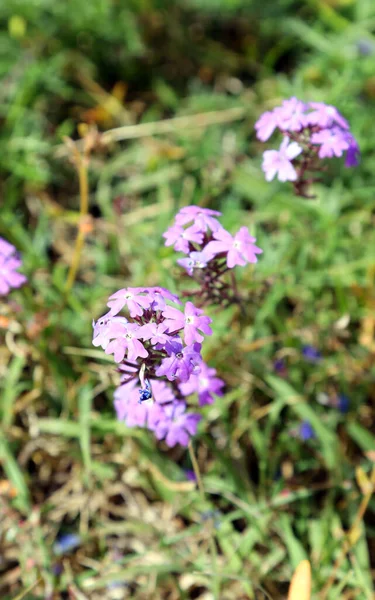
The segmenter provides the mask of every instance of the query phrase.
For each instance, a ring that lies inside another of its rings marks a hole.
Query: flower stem
[[[212,564],[213,581],[212,582],[212,592],[215,600],[219,600],[220,596],[220,577],[217,566],[217,550],[215,542],[215,536],[213,527],[213,523],[211,524],[209,535],[209,545]],[[203,502],[206,502],[206,496],[204,487],[198,462],[193,447],[192,441],[190,440],[188,445],[188,449],[194,472],[197,480],[197,484],[200,495]]]

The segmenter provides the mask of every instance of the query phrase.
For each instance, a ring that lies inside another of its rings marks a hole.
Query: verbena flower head
[[[24,284],[27,280],[27,279],[24,275],[19,273],[18,270],[21,267],[22,263],[17,252],[15,247],[4,239],[0,237],[0,295],[7,295],[12,288],[17,288]]]
[[[309,197],[306,192],[307,185],[317,180],[307,174],[322,171],[319,159],[338,157],[345,155],[345,167],[358,166],[359,148],[354,136],[350,132],[348,122],[334,106],[319,102],[303,102],[293,97],[284,101],[282,105],[264,113],[255,124],[256,134],[260,141],[267,141],[276,129],[280,131],[284,138],[279,150],[269,150],[264,152],[262,168],[268,182],[276,176],[281,181],[293,181],[296,194]]]
[[[115,406],[118,417],[130,427],[138,426],[150,429],[158,439],[163,440],[171,447],[177,443],[187,445],[191,435],[195,435],[201,415],[191,410],[188,394],[181,391],[179,386],[188,383],[191,377],[199,375],[202,363],[201,348],[205,335],[211,335],[212,331],[210,327],[211,319],[191,302],[187,302],[182,311],[175,307],[181,303],[177,296],[162,287],[138,288],[123,288],[111,296],[108,302],[109,312],[93,323],[93,344],[97,347],[102,347],[107,354],[113,354],[122,375],[122,383],[115,393]],[[211,383],[220,394],[220,379]],[[197,384],[193,382],[192,393],[197,392]],[[205,374],[208,368],[205,364]]]
[[[175,251],[181,251],[188,256],[178,259],[178,264],[184,268],[188,275],[200,283],[201,287],[194,295],[200,297],[202,304],[207,303],[217,304],[230,303],[234,299],[229,294],[229,286],[223,282],[222,277],[227,270],[235,267],[257,262],[257,255],[263,252],[255,243],[257,238],[252,237],[246,227],[242,227],[233,235],[224,229],[218,219],[222,213],[213,210],[196,206],[188,206],[182,208],[175,217],[175,224],[164,234],[166,246],[174,245]]]

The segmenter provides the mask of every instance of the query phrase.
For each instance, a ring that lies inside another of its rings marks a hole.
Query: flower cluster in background
[[[357,143],[350,131],[348,123],[335,107],[319,102],[303,102],[294,97],[284,101],[280,107],[278,107],[261,115],[255,125],[257,138],[263,142],[268,140],[275,130],[279,130],[284,136],[279,150],[268,150],[264,152],[262,168],[268,182],[276,176],[281,181],[293,181],[296,194],[308,197],[306,191],[307,186],[318,179],[305,175],[321,171],[320,159],[339,157],[346,153],[345,166],[352,167],[358,165],[359,148]]]
[[[186,258],[182,258],[177,261],[186,271],[188,275],[196,280],[201,286],[194,294],[200,303],[223,304],[232,302],[234,298],[230,291],[230,286],[222,280],[222,276],[228,271],[236,266],[244,266],[249,263],[256,263],[258,254],[263,251],[255,245],[256,238],[252,237],[246,227],[242,227],[233,235],[223,228],[217,217],[222,214],[217,211],[197,206],[188,206],[182,208],[176,215],[174,224],[163,234],[166,246],[173,246],[175,250],[187,254]]]
[[[204,315],[202,310],[187,302],[183,310],[177,296],[162,287],[138,288],[121,289],[108,299],[109,312],[94,324],[93,345],[102,347],[107,354],[113,354],[122,375],[121,384],[115,393],[115,406],[118,417],[130,427],[136,426],[145,427],[153,431],[157,439],[166,441],[168,446],[179,444],[187,446],[191,435],[195,435],[201,415],[192,409],[191,394],[197,395],[199,407],[214,402],[214,397],[222,395],[224,382],[216,376],[216,370],[207,366],[202,360],[201,351],[204,335],[211,335],[210,318]],[[126,310],[126,315],[119,314]]]
[[[27,281],[26,277],[17,271],[21,267],[22,263],[14,246],[2,238],[0,238],[0,295],[7,295],[12,288],[18,288]]]

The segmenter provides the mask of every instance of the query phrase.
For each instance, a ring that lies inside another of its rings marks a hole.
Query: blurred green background
[[[292,573],[303,558],[311,561],[314,599],[372,599],[375,549],[375,507],[370,476],[375,458],[374,413],[375,252],[374,211],[375,4],[373,0],[7,0],[0,5],[0,234],[20,250],[30,283],[1,301],[0,312],[0,586],[2,599],[212,599],[213,568],[207,547],[213,526],[221,581],[220,599],[285,599]],[[239,286],[248,300],[250,320],[244,324],[234,308],[214,314],[214,335],[207,341],[205,358],[227,382],[227,394],[205,410],[195,445],[206,491],[205,501],[185,475],[192,466],[185,449],[168,449],[143,430],[130,430],[115,420],[112,399],[117,376],[112,359],[91,346],[91,321],[104,313],[108,294],[128,285],[164,285],[178,291],[179,272],[175,253],[163,246],[162,235],[179,206],[191,203],[221,209],[228,230],[248,225],[264,252],[257,266],[239,271]],[[260,167],[264,146],[255,139],[253,126],[257,116],[291,96],[334,104],[349,121],[363,153],[359,168],[345,170],[341,161],[331,161],[313,200],[295,198],[288,184],[266,183]],[[93,126],[100,132],[129,127],[94,152],[89,164],[90,216],[76,280],[68,296],[64,292],[79,222],[79,186],[66,136],[76,140]],[[309,422],[314,434],[305,440],[300,425]]]

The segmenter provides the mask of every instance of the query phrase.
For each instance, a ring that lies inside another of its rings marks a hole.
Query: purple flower
[[[212,321],[212,319],[203,315],[203,310],[196,308],[191,302],[187,302],[185,308],[185,312],[184,314],[179,310],[173,307],[167,307],[162,313],[166,320],[165,323],[169,329],[170,332],[176,332],[184,328],[184,336],[186,344],[190,345],[196,342],[202,342],[204,338],[197,330],[201,331],[207,335],[212,335],[212,331],[209,325]]]
[[[12,288],[17,288],[24,284],[28,279],[23,275],[16,271],[21,267],[22,263],[17,254],[15,247],[2,238],[0,238],[0,295],[7,295]]]
[[[277,107],[275,111],[279,128],[284,131],[297,131],[303,129],[306,125],[306,117],[305,113],[307,106],[306,104],[294,97],[283,101],[281,107]]]
[[[350,403],[349,399],[346,395],[342,394],[340,394],[337,399],[337,407],[340,412],[344,414],[348,412],[350,407]]]
[[[269,150],[264,152],[263,157],[262,170],[265,172],[267,181],[271,181],[276,175],[279,180],[283,182],[288,181],[295,181],[297,178],[297,173],[291,161],[299,155],[302,151],[302,147],[295,142],[289,143],[289,138],[286,136],[282,142],[279,150]]]
[[[114,354],[114,360],[117,362],[121,362],[124,358],[127,351],[127,358],[131,361],[133,361],[140,357],[144,358],[148,356],[148,353],[139,339],[142,335],[141,327],[135,323],[115,323],[110,326],[111,331],[109,335],[113,339],[107,345],[105,350],[106,354]]]
[[[92,342],[95,347],[101,346],[104,351],[113,337],[112,333],[116,330],[116,325],[122,323],[127,323],[127,319],[124,317],[112,317],[110,312],[92,323],[93,327],[93,338]]]
[[[200,407],[201,406],[214,403],[214,395],[219,396],[223,396],[224,381],[217,377],[216,376],[216,369],[207,367],[209,366],[203,362],[200,365],[200,373],[191,375],[188,381],[179,385],[179,388],[184,397],[197,392]]]
[[[157,287],[142,288],[145,293],[148,293],[150,300],[150,307],[153,311],[162,310],[165,308],[167,300],[177,304],[181,304],[181,302],[178,297],[178,296],[172,293],[168,290],[159,286],[155,286]]]
[[[128,427],[148,427],[151,429],[158,423],[163,414],[160,399],[167,401],[173,402],[175,399],[174,395],[164,382],[159,382],[153,381],[151,385],[154,402],[150,400],[143,402],[139,402],[139,383],[137,379],[133,379],[128,382],[118,387],[115,392],[114,397],[114,404],[118,419],[125,422]],[[159,401],[155,400],[159,397]]]
[[[168,246],[174,245],[174,250],[184,252],[182,253],[188,254],[190,250],[190,244],[193,243],[202,244],[203,240],[203,234],[201,230],[194,225],[185,229],[178,225],[174,225],[167,230],[163,235],[166,240],[165,245]]]
[[[349,128],[348,122],[344,118],[334,106],[329,105],[319,102],[310,102],[309,106],[314,109],[307,117],[308,123],[312,125],[316,125],[322,128],[326,128],[330,127],[334,124],[336,124],[344,130],[348,130]]]
[[[187,480],[189,481],[196,482],[197,480],[196,476],[194,471],[189,469],[185,469],[185,475]]]
[[[148,295],[144,296],[144,288],[126,288],[118,291],[109,297],[109,301],[107,305],[110,309],[110,314],[113,316],[117,314],[127,305],[131,317],[141,316],[143,314],[143,310],[150,306],[151,300]]]
[[[212,232],[218,230],[221,226],[218,220],[213,217],[216,216],[220,216],[221,212],[193,205],[184,207],[176,214],[175,221],[176,225],[181,226],[185,225],[194,220],[194,225],[199,231],[206,232],[209,228]]]
[[[174,401],[175,397],[173,392],[170,386],[164,381],[156,380],[152,380],[151,385],[153,397],[156,403],[161,404],[165,404]]]
[[[278,125],[277,113],[273,111],[268,111],[263,113],[259,119],[255,122],[255,127],[257,134],[257,138],[263,142],[268,140]]]
[[[302,355],[310,362],[315,363],[320,361],[322,357],[320,352],[319,351],[319,350],[314,347],[309,345],[305,345],[302,349]]]
[[[331,158],[334,156],[341,157],[344,151],[348,150],[350,144],[349,143],[346,132],[337,127],[329,129],[323,129],[322,131],[312,134],[311,141],[314,144],[319,144],[320,148],[318,154],[319,158],[324,158],[328,157]]]
[[[187,258],[178,259],[177,263],[184,267],[189,275],[192,276],[194,269],[204,269],[207,265],[209,261],[213,259],[213,255],[207,252],[206,248],[201,252],[191,252]]]
[[[168,325],[164,322],[158,324],[154,322],[145,325],[140,329],[141,336],[143,340],[150,340],[152,345],[160,344],[164,346],[170,337],[165,333],[168,329]]]
[[[255,245],[256,238],[251,237],[246,227],[241,227],[234,237],[224,229],[222,229],[214,233],[215,241],[210,241],[206,247],[206,251],[215,255],[220,254],[227,253],[227,264],[228,268],[232,268],[237,265],[243,266],[247,263],[256,263],[257,259],[256,255],[262,253],[262,250]]]
[[[59,556],[65,554],[78,547],[81,543],[81,539],[79,535],[74,533],[67,533],[59,536],[53,545],[53,553]]]
[[[173,381],[177,379],[182,382],[186,382],[192,373],[199,372],[202,359],[200,354],[201,344],[195,343],[191,346],[182,347],[181,339],[177,338],[173,342],[169,342],[165,347],[170,356],[162,360],[161,364],[155,372],[156,376],[166,376],[169,381]]]
[[[163,407],[163,416],[155,427],[154,431],[156,436],[159,440],[164,439],[168,446],[172,447],[178,444],[187,447],[189,442],[190,437],[196,434],[198,424],[202,417],[198,414],[186,413],[186,404],[183,402],[174,402]]]
[[[315,438],[316,436],[315,432],[312,426],[309,421],[305,421],[300,425],[299,432],[299,437],[304,441]]]
[[[345,167],[356,167],[359,163],[359,158],[360,152],[358,144],[355,139],[351,134],[347,132],[347,138],[349,145],[348,149],[346,154]]]

